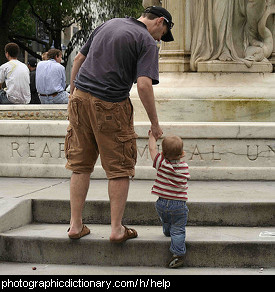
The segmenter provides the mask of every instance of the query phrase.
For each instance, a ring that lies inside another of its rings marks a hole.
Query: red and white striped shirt
[[[189,169],[187,163],[180,161],[171,161],[171,162],[164,158],[162,154],[158,153],[155,158],[153,163],[153,167],[157,170],[157,177],[154,184],[152,188],[152,192],[151,193],[158,196],[166,199],[187,201],[188,199],[187,192],[188,186],[187,182],[190,178]]]

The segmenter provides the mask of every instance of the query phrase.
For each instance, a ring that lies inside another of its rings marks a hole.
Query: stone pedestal
[[[154,87],[155,98],[156,106],[160,122],[262,122],[275,122],[275,99],[274,95],[275,85],[275,75],[272,73],[198,73],[183,72],[181,73],[160,73],[160,84]],[[135,121],[149,121],[145,110],[142,105],[137,92],[136,86],[134,86],[131,95],[131,99],[134,106],[135,114]]]
[[[175,23],[174,27],[172,31],[174,38],[174,42],[170,42],[168,43],[162,42],[160,53],[160,59],[159,64],[160,72],[185,72],[190,71],[190,26],[189,21],[188,6],[186,0],[175,0],[171,1],[166,0],[162,1],[162,6],[168,10],[171,14],[173,18],[173,22]]]
[[[162,0],[162,6],[168,10],[172,15],[175,25],[172,30],[175,40],[174,42],[166,43],[162,42],[160,52],[160,72],[186,72],[190,71],[190,57],[193,51],[191,51],[193,40],[194,18],[192,21],[192,8],[196,1],[188,0]],[[244,64],[238,61],[231,62],[227,61],[223,62],[219,61],[207,61],[199,62],[197,72],[204,72],[214,73],[219,72],[228,72],[265,73],[269,73],[273,71],[273,65],[275,64],[274,57],[274,48],[273,52],[268,61],[254,62],[252,66],[248,67]],[[205,9],[205,18],[212,17],[207,14]],[[269,27],[272,31],[270,27],[270,20],[274,16],[269,16]],[[234,34],[234,29],[233,25],[231,34]],[[240,55],[239,60],[245,57]],[[207,34],[211,35],[210,29]],[[207,21],[203,22],[206,26]],[[143,1],[146,2],[154,2],[152,1]]]
[[[198,72],[204,72],[215,73],[219,72],[238,73],[269,73],[273,72],[273,67],[271,63],[267,61],[258,62],[254,62],[252,66],[251,67],[247,67],[244,63],[240,62],[226,61],[226,62],[216,60],[212,61],[198,62]]]

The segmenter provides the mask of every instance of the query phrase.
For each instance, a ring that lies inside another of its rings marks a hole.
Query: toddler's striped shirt
[[[155,158],[153,163],[153,167],[157,170],[157,177],[154,184],[152,188],[152,194],[153,194],[166,199],[187,201],[188,199],[187,192],[188,186],[187,182],[190,178],[188,164],[180,160],[176,160],[170,161],[164,158],[162,154],[158,153]]]

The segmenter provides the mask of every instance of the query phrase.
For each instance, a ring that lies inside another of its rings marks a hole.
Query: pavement
[[[189,184],[188,194],[190,202],[275,202],[275,181],[190,181]],[[12,178],[0,177],[0,199],[9,198],[61,200],[69,200],[70,179],[34,178]],[[156,201],[156,197],[149,193],[153,184],[153,180],[135,180],[130,182],[128,201]],[[99,180],[91,179],[90,186],[86,200],[108,200],[108,184],[106,179]]]
[[[183,268],[174,270],[158,267],[109,267],[82,265],[64,265],[24,263],[0,262],[0,275],[275,275],[275,267],[270,269],[261,268],[249,269],[215,268]],[[195,202],[275,202],[275,181],[191,181],[189,184],[189,202]],[[15,198],[28,199],[69,200],[69,191],[70,179],[24,178],[12,178],[0,177],[0,204]],[[155,201],[157,197],[151,196],[150,191],[153,181],[139,180],[133,180],[130,185],[128,201]],[[106,180],[96,180],[92,179],[90,185],[87,200],[108,200],[108,184]]]
[[[80,265],[65,265],[25,263],[0,262],[0,275],[30,275],[32,276],[41,275],[106,275],[110,276],[129,275],[156,275],[169,276],[174,275],[178,276],[183,275],[255,275],[253,276],[275,275],[275,269],[270,269],[258,268],[252,269],[218,268],[190,268],[170,269],[158,267],[119,267]]]

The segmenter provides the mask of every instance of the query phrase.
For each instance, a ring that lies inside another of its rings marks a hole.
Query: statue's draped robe
[[[247,66],[249,63],[245,58],[245,53],[246,49],[252,41],[260,38],[257,34],[257,24],[264,11],[265,5],[265,0],[192,0],[192,4],[190,7],[192,44],[191,45],[191,70],[196,71],[198,62],[203,61],[215,60],[244,62]]]

